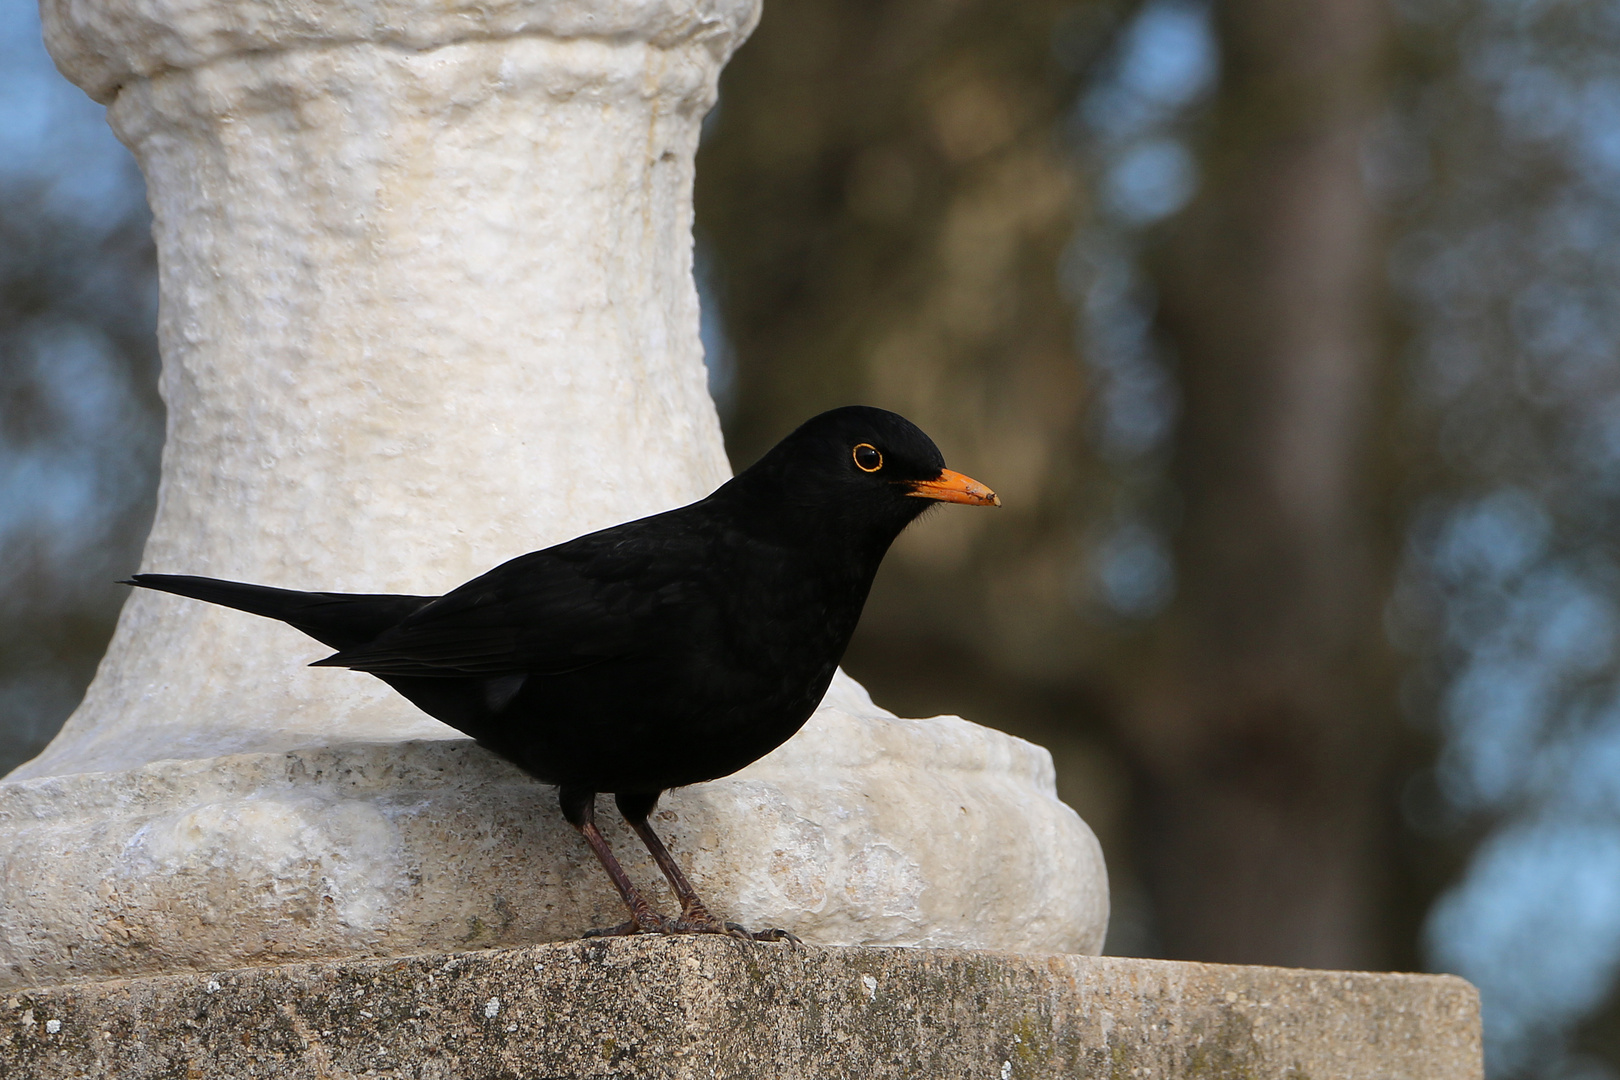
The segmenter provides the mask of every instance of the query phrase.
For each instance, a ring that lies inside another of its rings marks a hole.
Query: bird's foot
[[[727,936],[746,941],[788,942],[794,944],[803,944],[798,938],[785,930],[771,928],[756,933],[737,923],[718,920],[705,911],[683,913],[680,917],[669,920],[663,933],[674,935],[681,934],[713,934]]]
[[[680,920],[671,920],[655,913],[649,912],[612,927],[587,929],[582,938],[633,936],[640,934],[668,934],[674,932],[669,928]]]
[[[670,935],[708,934],[729,935],[734,936],[735,924],[725,923],[714,918],[705,911],[689,912],[676,918],[669,920],[663,932]]]

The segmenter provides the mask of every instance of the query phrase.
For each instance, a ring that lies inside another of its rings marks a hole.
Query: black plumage
[[[726,776],[771,751],[800,729],[820,701],[850,638],[879,565],[893,539],[936,500],[999,505],[988,488],[946,469],[939,451],[924,433],[896,413],[849,406],[816,416],[712,495],[688,506],[602,530],[511,560],[441,597],[310,593],[189,576],[141,574],[129,582],[282,620],[338,651],[314,665],[349,668],[379,677],[432,716],[466,733],[541,781],[559,785],[563,810],[603,862],[633,916],[618,932],[741,932],[711,917],[645,820],[663,790]],[[598,792],[612,793],[682,901],[680,918],[659,916],[624,875],[593,822]]]

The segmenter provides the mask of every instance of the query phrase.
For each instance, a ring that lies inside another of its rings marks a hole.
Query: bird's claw
[[[768,928],[758,931],[751,931],[743,925],[727,921],[724,925],[725,933],[741,940],[757,942],[784,942],[794,946],[804,944],[799,938],[790,932],[779,928]]]
[[[688,912],[680,917],[669,920],[660,932],[669,935],[694,934],[715,934],[752,942],[786,942],[797,945],[803,942],[788,931],[775,928],[754,932],[736,922],[723,922],[704,912]]]
[[[750,942],[785,942],[792,945],[803,945],[802,941],[791,932],[778,928],[769,928],[755,932],[735,922],[722,922],[704,912],[684,914],[676,918],[667,918],[652,911],[612,927],[588,929],[581,937],[587,938],[608,937],[624,937],[648,934],[655,934],[667,936],[709,934],[723,935]]]
[[[655,913],[650,912],[645,915],[633,918],[615,926],[604,928],[594,928],[586,930],[582,938],[633,936],[643,934],[669,934],[675,922]]]
[[[729,924],[723,924],[705,913],[689,913],[669,921],[667,928],[664,932],[668,934],[729,934]]]

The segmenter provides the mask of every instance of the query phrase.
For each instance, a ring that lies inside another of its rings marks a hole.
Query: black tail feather
[[[436,597],[392,594],[356,594],[297,591],[188,575],[138,574],[124,584],[167,592],[283,621],[336,650],[349,649],[369,642]]]

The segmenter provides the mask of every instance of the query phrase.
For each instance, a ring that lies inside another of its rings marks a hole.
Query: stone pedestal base
[[[305,964],[137,979],[13,992],[0,1019],[0,1077],[116,1077],[122,1080],[195,1076],[289,1080],[358,1077],[474,1080],[605,1077],[914,1080],[918,1078],[1196,1077],[1475,1080],[1482,1075],[1477,994],[1454,977],[1283,970],[1109,958],[915,949],[770,945],[722,939],[635,938],[391,959]]]
[[[0,783],[0,988],[357,956],[386,956],[575,939],[587,928],[621,922],[624,910],[602,870],[557,809],[555,792],[465,740],[343,746],[153,764],[121,774],[87,773]],[[903,720],[875,707],[855,683],[841,677],[809,725],[779,750],[729,778],[668,793],[653,821],[715,912],[750,925],[783,927],[814,943],[1099,952],[1108,922],[1108,893],[1101,850],[1087,826],[1056,798],[1050,755],[1038,747],[959,719]],[[605,799],[600,819],[631,874],[671,911],[660,876]]]

